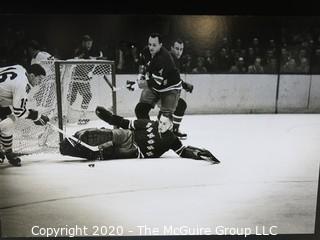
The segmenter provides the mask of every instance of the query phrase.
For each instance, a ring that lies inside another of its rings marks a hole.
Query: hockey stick
[[[127,80],[126,85],[125,87],[118,87],[118,88],[114,86],[113,85],[107,77],[105,74],[103,77],[106,82],[113,92],[115,92],[126,89],[130,91],[132,91],[135,89],[131,86],[133,86],[135,82],[134,82]]]
[[[92,151],[97,152],[95,151],[100,151],[99,147],[97,146],[93,146],[89,145],[77,138],[73,136],[71,136],[67,134],[62,130],[51,123],[49,122],[46,124],[48,125],[53,129],[58,132],[63,134],[67,139],[70,139],[83,146],[87,148]]]

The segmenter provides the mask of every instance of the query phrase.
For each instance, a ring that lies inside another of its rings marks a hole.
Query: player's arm
[[[125,129],[129,129],[133,130],[142,129],[149,127],[152,123],[150,120],[144,119],[133,120],[133,121],[124,118],[120,116],[114,114],[103,107],[99,105],[96,109],[96,115],[102,120],[106,122],[111,125],[119,127]]]
[[[181,79],[182,83],[182,88],[186,91],[192,93],[194,86],[190,83],[188,83],[184,81]]]
[[[209,161],[213,163],[220,163],[220,161],[214,157],[210,151],[203,148],[201,149],[196,147],[190,146],[183,146],[180,140],[177,137],[173,143],[172,148],[179,156],[183,158],[187,158],[199,160],[205,160]]]
[[[30,109],[27,108],[27,103],[28,99],[27,98],[28,94],[31,89],[30,84],[25,84],[27,85],[19,85],[13,93],[13,105],[12,103],[13,114],[18,118],[24,118],[33,120],[36,125],[45,125],[49,120],[48,116],[42,115],[36,110]]]

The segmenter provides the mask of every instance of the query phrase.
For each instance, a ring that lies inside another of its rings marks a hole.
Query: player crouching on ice
[[[61,154],[90,159],[90,160],[103,159],[107,160],[112,159],[141,158],[158,158],[170,149],[174,150],[180,157],[208,161],[213,164],[220,163],[208,150],[190,146],[183,146],[180,140],[173,132],[172,115],[166,113],[162,113],[157,121],[143,119],[139,119],[131,121],[120,116],[114,115],[103,107],[97,106],[96,113],[98,117],[111,125],[118,127],[118,129],[94,128],[83,129],[75,133],[74,137],[87,144],[93,146],[99,146],[100,151],[93,152],[80,144],[66,137],[60,145],[60,150]]]
[[[46,75],[45,69],[37,64],[33,64],[26,70],[22,65],[16,65],[0,68],[0,160],[2,163],[6,157],[11,165],[19,167],[21,166],[21,159],[12,151],[13,137],[15,122],[17,118],[23,118],[32,120],[37,125],[45,125],[50,119],[46,116],[41,114],[35,109],[29,109],[27,104],[28,96],[32,87],[40,82],[41,78]]]

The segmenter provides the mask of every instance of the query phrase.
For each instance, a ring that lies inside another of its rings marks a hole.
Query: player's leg
[[[81,106],[81,108],[85,110],[88,109],[89,104],[92,98],[92,96],[91,87],[89,82],[81,84],[81,88],[80,86],[79,92],[83,98]]]
[[[74,101],[75,102],[77,95],[79,89],[78,84],[77,82],[72,82],[71,89],[70,104],[70,106],[73,105]]]
[[[186,133],[181,133],[179,130],[180,125],[183,117],[185,113],[187,106],[186,102],[181,98],[179,98],[177,106],[175,111],[173,115],[173,131],[177,137],[178,136],[181,139],[186,139],[187,135]]]
[[[14,123],[15,119],[13,115],[11,115],[11,110],[9,107],[5,108],[1,107],[0,110],[0,119],[1,117],[0,126],[0,141],[5,156],[9,162],[11,164],[15,166],[21,166],[21,159],[14,153],[12,149],[13,137],[13,133]]]
[[[150,119],[149,113],[152,108],[154,108],[156,103],[159,99],[159,98],[158,94],[150,89],[143,89],[141,93],[140,99],[138,104],[136,105],[135,110],[135,114],[138,120],[139,119]]]
[[[138,147],[134,144],[134,140],[132,131],[127,129],[114,129],[112,130],[113,134],[113,143],[115,147],[114,155],[113,157],[117,159],[138,158],[139,156],[139,151]]]
[[[174,112],[176,108],[178,101],[180,97],[180,90],[170,90],[170,91],[162,93],[161,93],[160,97],[161,103],[160,111],[158,115],[159,117],[162,113],[166,112],[169,113],[173,115]]]
[[[86,110],[87,110],[92,97],[91,87],[89,82],[84,82],[86,83],[79,83],[78,85],[78,89],[79,93],[82,97],[82,101],[81,106],[82,112],[78,122],[79,125],[87,124],[90,120],[91,119],[87,118]]]

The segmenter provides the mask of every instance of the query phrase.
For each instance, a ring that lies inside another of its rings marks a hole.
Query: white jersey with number
[[[5,107],[10,107],[13,112],[15,116],[20,117],[18,118],[24,117],[24,118],[28,116],[28,112],[26,106],[28,93],[30,92],[31,86],[28,81],[26,69],[20,65],[11,66],[0,68],[0,106]]]

